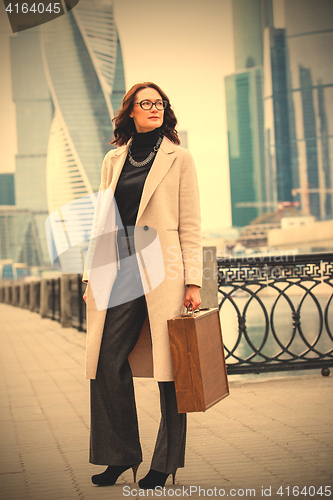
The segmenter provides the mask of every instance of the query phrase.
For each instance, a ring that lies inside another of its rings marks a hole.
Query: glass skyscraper
[[[233,16],[235,59],[236,73],[225,77],[225,85],[227,117],[232,218],[233,225],[242,226],[249,224],[255,218],[265,212],[271,210],[275,202],[267,198],[265,167],[263,92],[263,31],[266,26],[272,26],[273,19],[272,0],[233,0]]]
[[[254,219],[266,209],[265,188],[264,142],[263,123],[262,78],[262,70],[261,66],[238,72],[225,78],[225,87],[227,107],[228,139],[231,194],[232,208],[232,219],[233,225],[244,226]]]
[[[292,190],[295,180],[292,175],[291,142],[291,133],[290,128],[292,121],[289,115],[290,104],[288,100],[288,74],[285,29],[266,28],[264,32],[264,97],[265,137],[266,179],[267,200],[275,201],[275,208],[278,202],[292,201]]]
[[[7,174],[0,174],[0,205],[15,205],[15,201],[14,178],[14,174],[9,173]]]
[[[274,25],[272,3],[264,0],[233,0],[234,29],[236,73],[225,78],[226,89],[232,212],[232,224],[244,226],[263,212],[276,210],[279,202],[299,201],[302,212],[316,216],[320,220],[332,218],[333,210],[333,12],[333,2],[329,0],[287,0],[283,2],[285,26],[277,29]],[[263,73],[263,83],[259,84],[259,71]],[[255,70],[257,74],[256,85],[252,74]],[[260,88],[264,90],[260,100]],[[252,155],[258,149],[259,154]]]
[[[289,69],[290,74],[288,91],[290,128],[291,132],[291,154],[293,173],[293,188],[296,189],[304,211],[310,213],[320,219],[331,218],[333,205],[333,49],[333,2],[329,0],[287,0],[285,4],[286,40]]]
[[[242,70],[249,67],[258,66],[262,66],[263,62],[263,40],[262,35],[263,31],[266,26],[273,26],[273,9],[272,0],[232,0],[233,18],[234,43],[235,57],[235,66],[236,70]]]
[[[68,13],[39,27],[20,32],[11,38],[11,53],[13,84],[13,95],[17,112],[18,153],[16,160],[15,191],[17,208],[29,210],[34,218],[41,258],[39,265],[49,264],[44,225],[47,215],[64,205],[82,197],[87,201],[92,193],[98,191],[103,157],[111,147],[109,143],[113,132],[112,119],[120,104],[125,91],[124,69],[120,44],[113,16],[112,3],[101,0],[80,0],[79,4]],[[85,210],[92,211],[92,205],[88,203]]]

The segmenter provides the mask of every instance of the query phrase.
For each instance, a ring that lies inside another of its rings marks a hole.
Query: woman
[[[101,196],[100,211],[96,218],[90,275],[85,274],[84,279],[88,284],[86,296],[87,306],[87,378],[91,378],[91,432],[90,463],[108,466],[105,472],[92,476],[92,482],[97,485],[113,485],[124,470],[132,468],[135,482],[136,471],[142,459],[139,437],[132,376],[152,376],[158,381],[161,403],[161,421],[149,472],[139,483],[140,488],[152,488],[163,485],[170,474],[175,475],[177,468],[184,466],[186,427],[186,414],[178,414],[177,407],[167,326],[167,320],[181,314],[182,305],[195,308],[200,306],[201,266],[201,241],[199,195],[195,167],[191,154],[180,146],[175,128],[177,121],[166,95],[155,83],[135,84],[123,98],[122,107],[115,119],[114,142],[119,147],[109,152],[104,159],[100,190]],[[107,302],[100,300],[99,292],[107,290]],[[115,204],[108,202],[114,192]],[[162,259],[162,264],[156,264],[158,254]],[[116,256],[105,260],[105,253]],[[146,248],[154,249],[151,253],[144,252]]]

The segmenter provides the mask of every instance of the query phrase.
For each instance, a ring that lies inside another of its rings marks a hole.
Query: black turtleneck
[[[143,189],[147,177],[154,160],[155,155],[149,163],[141,167],[134,167],[129,161],[127,156],[121,173],[117,185],[115,193],[115,197],[121,220],[123,226],[134,226],[135,224]],[[144,133],[134,132],[131,148],[131,154],[134,160],[140,162],[146,159],[153,149],[157,142],[161,132],[160,127],[150,132]]]

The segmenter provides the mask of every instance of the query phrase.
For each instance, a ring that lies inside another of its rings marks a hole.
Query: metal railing
[[[48,308],[47,315],[50,319],[59,321],[60,323],[61,317],[61,305],[60,290],[61,286],[60,282],[60,278],[53,279],[47,279],[48,297]]]
[[[70,291],[71,313],[71,320],[72,326],[80,331],[86,331],[86,309],[85,304],[83,298],[82,299],[85,286],[82,282],[82,275],[73,275],[70,280]]]
[[[228,372],[230,374],[273,372],[290,370],[321,369],[323,374],[329,374],[328,368],[333,366],[333,253],[259,258],[249,257],[222,259],[217,259],[219,305]],[[86,308],[82,298],[84,287],[81,281],[81,275],[70,275],[66,282],[63,278],[47,279],[42,288],[41,282],[35,281],[29,284],[15,283],[0,286],[0,301],[14,305],[28,308],[54,320],[61,321],[63,326],[71,326],[81,331],[86,331]]]
[[[41,283],[39,282],[35,282],[30,289],[31,291],[33,286],[34,296],[34,302],[32,305],[32,295],[30,292],[29,299],[29,309],[35,312],[40,313],[41,293]]]
[[[333,367],[333,253],[328,254],[318,254],[253,258],[217,259],[219,303],[222,326],[226,321],[227,315],[237,317],[232,325],[234,332],[230,334],[229,328],[223,328],[228,374],[254,373],[321,368],[323,374],[329,374],[328,367]]]
[[[29,308],[30,304],[30,285],[27,283],[25,283],[22,288],[23,298],[23,303],[22,307],[27,308]]]

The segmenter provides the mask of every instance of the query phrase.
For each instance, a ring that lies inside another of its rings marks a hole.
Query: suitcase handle
[[[193,311],[192,308],[193,307],[187,308],[184,306],[183,305],[183,310],[182,314],[181,315],[182,317],[187,316],[191,316],[201,311],[206,311],[210,309],[211,308],[205,307],[207,308],[199,308]],[[184,312],[185,308],[186,310],[186,312]]]

